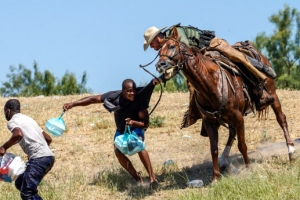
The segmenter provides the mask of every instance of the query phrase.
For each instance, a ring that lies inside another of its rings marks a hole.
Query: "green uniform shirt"
[[[202,30],[198,30],[200,29],[190,26],[180,26],[180,24],[174,26],[177,28],[179,41],[185,43],[190,47],[193,46],[197,47],[201,49],[201,48],[209,46],[210,40],[215,37],[214,32],[212,31]],[[164,32],[164,37],[166,38],[172,35],[173,31],[173,26],[164,31],[163,34]]]

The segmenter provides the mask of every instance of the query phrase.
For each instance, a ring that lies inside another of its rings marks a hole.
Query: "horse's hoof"
[[[214,178],[211,183],[212,186],[217,184],[218,183],[218,179]]]

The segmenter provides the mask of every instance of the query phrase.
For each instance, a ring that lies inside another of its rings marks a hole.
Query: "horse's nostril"
[[[166,66],[166,62],[165,61],[161,61],[156,64],[156,68],[161,68],[165,66]]]
[[[154,66],[156,66],[156,70],[160,73],[163,72],[162,65],[161,67],[160,63],[158,63]]]
[[[170,63],[169,62],[165,60],[162,60],[158,62],[155,66],[156,66],[156,70],[160,73],[164,73],[164,72],[170,65]]]

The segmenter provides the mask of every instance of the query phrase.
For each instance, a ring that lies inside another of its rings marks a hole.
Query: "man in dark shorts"
[[[95,95],[83,98],[76,101],[64,104],[63,108],[65,111],[74,107],[79,106],[86,106],[92,104],[100,103],[104,103],[104,107],[109,111],[114,112],[114,116],[116,127],[116,132],[113,139],[119,135],[123,134],[125,130],[125,126],[130,126],[131,131],[134,131],[144,142],[144,133],[145,129],[149,126],[149,114],[147,108],[154,88],[158,81],[151,81],[147,86],[143,87],[137,87],[134,81],[130,79],[125,79],[122,84],[122,90],[112,91],[105,93],[101,95]],[[140,176],[133,166],[131,162],[115,145],[114,147],[115,154],[119,162],[123,168],[127,170],[132,177],[139,183],[144,182]],[[150,187],[157,187],[157,181],[155,176],[153,172],[149,156],[147,150],[142,150],[144,151],[138,152],[139,157],[147,171],[149,175],[150,181]]]

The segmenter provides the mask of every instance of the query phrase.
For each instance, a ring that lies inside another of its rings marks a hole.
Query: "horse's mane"
[[[194,55],[197,56],[198,53],[201,53],[200,49],[194,46],[191,46],[190,48]]]
[[[198,62],[203,63],[199,65],[201,72],[201,73],[206,74],[210,71],[211,67],[210,69],[209,65],[210,67],[213,61],[208,58],[204,56],[202,50],[195,46],[190,46],[184,43],[183,43],[185,46],[186,50],[190,49],[190,52],[197,58]]]

